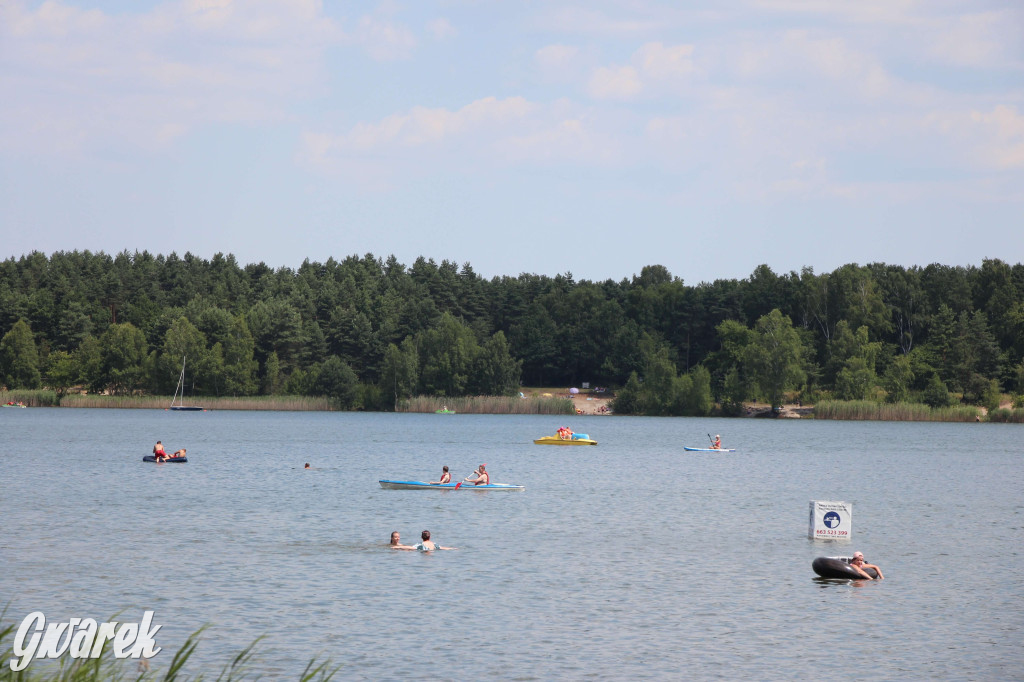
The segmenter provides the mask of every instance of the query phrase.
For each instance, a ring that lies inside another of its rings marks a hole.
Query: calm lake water
[[[146,410],[0,409],[0,603],[7,604],[5,625],[41,610],[51,622],[84,617],[137,621],[151,608],[161,629],[153,669],[165,668],[188,634],[207,623],[190,671],[214,673],[261,634],[255,669],[270,679],[295,679],[314,656],[342,666],[337,679],[806,679],[852,676],[888,680],[1024,680],[1024,574],[1020,554],[1024,516],[1024,430],[1017,425],[823,422],[792,420],[237,412],[176,413]],[[524,484],[525,492],[381,490],[378,478],[436,480],[446,463],[458,479],[485,461],[494,481]],[[842,544],[814,542],[807,537],[809,500],[840,500],[853,504],[853,542]],[[884,569],[885,581],[859,583],[818,581],[809,567],[814,556],[852,553],[856,548]],[[411,544],[423,529],[459,551],[428,553],[392,551],[385,546],[393,529]],[[531,444],[564,424],[599,441],[597,447],[556,447]],[[189,464],[155,465],[141,462],[158,438],[171,450],[188,447]],[[717,432],[733,454],[684,453],[682,445],[702,446]]]

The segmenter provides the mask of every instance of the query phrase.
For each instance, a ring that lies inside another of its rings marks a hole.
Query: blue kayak
[[[467,482],[460,484],[456,483],[436,484],[419,481],[410,481],[378,480],[383,489],[401,490],[424,489],[441,489],[450,490],[454,489],[465,490],[498,490],[521,491],[525,489],[524,486],[518,485],[497,483],[493,484],[477,485]]]
[[[735,449],[719,448],[699,448],[687,447],[683,446],[685,451],[698,452],[735,452]]]

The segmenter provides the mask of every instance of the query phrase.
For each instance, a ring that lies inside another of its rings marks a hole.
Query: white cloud
[[[0,107],[0,147],[34,153],[65,153],[110,144],[157,149],[202,124],[282,120],[287,114],[286,101],[313,91],[321,81],[323,50],[340,36],[336,26],[320,13],[320,4],[312,0],[263,0],[259,2],[233,2],[229,0],[190,0],[159,6],[148,14],[110,15],[94,10],[83,10],[51,0],[32,10],[19,1],[0,6],[0,100],[18,105]]]
[[[347,174],[363,184],[367,167],[372,168],[371,184],[388,185],[386,178],[420,174],[441,168],[461,172],[480,167],[610,163],[621,155],[621,144],[607,127],[563,100],[547,105],[538,105],[518,96],[502,99],[487,97],[455,110],[415,107],[405,113],[392,115],[375,122],[363,122],[340,134],[309,132],[303,136],[299,159],[317,170]]]
[[[391,61],[408,59],[417,45],[416,38],[410,29],[399,24],[367,15],[360,18],[353,30],[346,32],[344,40],[347,44],[357,45],[367,52],[372,58],[381,61]]]
[[[588,85],[588,91],[591,96],[597,99],[630,99],[642,91],[643,85],[636,70],[632,67],[623,66],[621,67],[602,67],[595,70],[591,76]]]
[[[475,135],[493,138],[503,128],[527,117],[535,107],[521,96],[500,100],[494,97],[488,97],[471,103],[456,111],[438,108],[414,107],[408,113],[389,116],[376,123],[360,123],[344,135],[330,135],[319,133],[307,133],[304,142],[310,160],[325,160],[332,155],[348,156],[353,154],[378,153],[396,149],[409,149]]]
[[[668,79],[685,77],[695,74],[697,70],[692,59],[695,49],[694,45],[685,45],[665,46],[659,42],[645,44],[634,55],[634,62],[639,64],[641,71],[645,76],[656,79]]]
[[[926,53],[939,63],[970,67],[984,67],[1005,68],[1013,64],[1019,69],[1022,64],[1022,42],[1021,37],[1024,33],[1024,15],[1019,10],[1015,12],[1003,11],[938,18],[927,21],[921,31],[927,40],[923,46]]]
[[[426,29],[427,33],[431,35],[437,40],[446,40],[454,37],[458,35],[457,29],[445,18],[439,18],[428,22]]]
[[[987,111],[980,111],[935,113],[927,117],[926,126],[956,144],[954,148],[962,150],[974,164],[985,170],[1003,171],[1024,168],[1024,116],[1014,106],[998,105]]]
[[[549,71],[563,72],[573,68],[579,55],[579,48],[575,46],[557,44],[555,45],[549,45],[539,49],[535,53],[534,58],[537,64],[544,70]]]

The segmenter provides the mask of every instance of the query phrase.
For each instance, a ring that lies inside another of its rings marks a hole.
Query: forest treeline
[[[653,414],[707,414],[715,403],[734,414],[744,400],[757,399],[778,405],[787,393],[811,402],[824,397],[849,400],[991,403],[1001,392],[1024,393],[1024,267],[993,259],[976,266],[849,264],[819,275],[809,268],[780,275],[762,264],[747,278],[689,285],[660,265],[649,265],[632,278],[599,282],[526,274],[485,279],[465,265],[419,258],[410,266],[369,255],[304,263],[297,269],[238,264],[233,256],[218,254],[208,260],[191,255],[74,251],[30,254],[0,262],[0,374],[8,389],[50,387],[60,395],[75,386],[120,395],[173,393],[187,357],[187,392],[195,396],[328,395],[344,408],[387,409],[412,396],[511,395],[528,386],[579,386],[582,382],[618,388],[617,411]]]

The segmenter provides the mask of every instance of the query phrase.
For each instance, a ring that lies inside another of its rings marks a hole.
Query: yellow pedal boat
[[[536,444],[565,445],[597,445],[597,441],[589,438],[588,434],[575,434],[569,439],[564,439],[556,435],[552,436],[546,436],[532,441]]]

